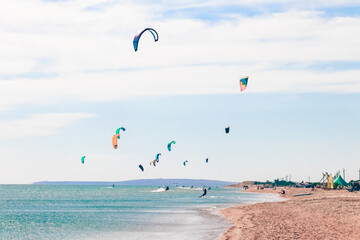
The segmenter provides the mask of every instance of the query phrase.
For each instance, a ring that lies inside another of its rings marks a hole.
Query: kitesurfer
[[[200,196],[198,197],[200,198],[204,197],[207,193],[207,189],[205,188],[203,188],[203,194]]]

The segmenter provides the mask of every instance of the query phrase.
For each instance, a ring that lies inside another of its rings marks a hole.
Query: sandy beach
[[[222,235],[221,240],[258,239],[304,239],[308,240],[317,239],[360,239],[360,192],[355,192],[351,193],[345,190],[330,190],[316,189],[316,190],[300,188],[288,188],[267,189],[258,190],[256,186],[250,186],[247,192],[268,193],[277,193],[286,199],[286,201],[261,203],[233,207],[225,209],[221,212],[233,225]],[[279,194],[285,189],[285,194]],[[308,195],[296,196],[302,194]]]

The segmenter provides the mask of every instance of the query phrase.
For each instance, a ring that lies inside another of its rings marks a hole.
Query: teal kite
[[[119,140],[120,138],[120,130],[125,131],[127,130],[123,127],[121,127],[116,130],[116,134],[119,134],[118,137]]]
[[[172,144],[176,144],[176,142],[174,141],[170,141],[172,142],[168,143],[167,147],[169,152],[170,150],[171,152],[171,146]]]
[[[158,153],[155,158],[156,161],[159,162],[159,157],[161,154],[162,153]]]
[[[81,159],[82,164],[84,164],[85,158],[87,156],[82,156]]]

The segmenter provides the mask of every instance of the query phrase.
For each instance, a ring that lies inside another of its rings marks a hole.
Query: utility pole
[[[345,168],[343,168],[343,178],[346,182],[345,177]]]

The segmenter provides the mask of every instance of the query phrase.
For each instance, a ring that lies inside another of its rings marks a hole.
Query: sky
[[[289,176],[295,181],[320,180],[323,172],[335,173],[346,169],[346,180],[359,179],[360,132],[360,2],[351,0],[346,1],[252,0],[175,1],[59,0],[6,0],[0,9],[0,184],[18,184],[39,181],[114,181],[145,178],[192,178],[234,181],[253,180],[272,180]],[[135,34],[146,27],[157,29],[160,41],[154,42],[151,34],[145,33],[140,40],[138,51],[134,51],[132,42]],[[112,148],[111,139],[117,127],[125,127],[116,150]],[[239,78],[249,76],[248,88],[240,93]],[[157,153],[162,153],[157,168],[149,165]],[[166,146],[172,139],[177,142],[169,153]],[[230,126],[230,133],[225,135],[225,126]],[[86,155],[85,164],[81,164],[81,157]],[[138,167],[139,163],[145,167],[144,173]],[[186,160],[190,161],[186,167],[181,164]]]

